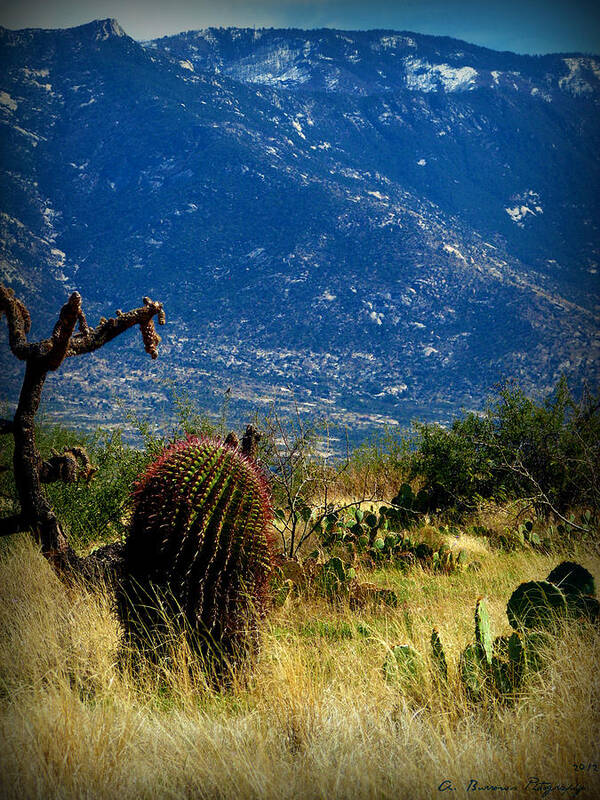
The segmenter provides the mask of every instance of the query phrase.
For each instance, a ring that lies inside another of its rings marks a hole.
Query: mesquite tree
[[[65,359],[95,351],[131,327],[140,325],[145,350],[153,358],[158,357],[157,347],[160,340],[154,327],[154,316],[162,326],[165,316],[162,304],[144,297],[142,307],[126,312],[117,311],[115,318],[101,320],[95,328],[89,327],[82,309],[80,293],[74,292],[61,309],[51,337],[35,342],[28,342],[27,337],[31,324],[29,311],[12,290],[0,285],[0,316],[6,315],[10,347],[15,357],[25,362],[25,373],[14,418],[0,420],[0,433],[14,435],[14,477],[21,508],[20,513],[0,520],[1,535],[7,535],[21,531],[30,531],[39,543],[43,553],[58,570],[74,567],[95,569],[110,564],[118,558],[118,546],[108,545],[86,559],[79,558],[71,547],[42,488],[42,484],[58,481],[73,482],[91,477],[93,470],[85,450],[79,447],[72,447],[43,461],[36,445],[34,422],[40,403],[43,386],[48,373],[57,370]]]

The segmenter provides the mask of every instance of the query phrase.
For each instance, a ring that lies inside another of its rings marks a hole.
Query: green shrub
[[[57,482],[44,485],[44,489],[61,524],[67,533],[71,543],[76,549],[85,550],[91,545],[114,541],[125,536],[128,525],[131,486],[148,461],[150,455],[145,451],[136,449],[125,443],[122,430],[100,430],[92,436],[55,424],[36,427],[36,439],[43,459],[49,458],[54,450],[58,452],[76,445],[85,447],[96,470],[90,482],[67,483]],[[9,435],[2,438],[1,463],[8,468],[0,474],[0,493],[4,509],[15,514],[19,508],[12,470],[13,439]]]
[[[417,423],[409,439],[411,451],[408,457],[408,480],[420,479],[429,501],[429,510],[455,508],[459,511],[474,507],[482,499],[504,500],[508,498],[532,497],[540,510],[564,513],[569,507],[586,506],[593,516],[600,508],[600,396],[584,391],[577,401],[562,378],[553,392],[540,402],[530,399],[513,383],[504,384],[482,414],[466,413],[448,428],[432,423]]]
[[[137,450],[123,442],[123,432],[119,429],[111,431],[100,431],[93,437],[73,437],[86,446],[92,462],[97,469],[91,481],[72,484],[58,483],[49,484],[45,488],[52,506],[75,547],[84,549],[90,545],[124,538],[128,528],[130,512],[130,493],[132,484],[148,462],[149,456],[145,451]],[[52,428],[45,436],[56,436]],[[64,439],[70,438],[65,431]]]

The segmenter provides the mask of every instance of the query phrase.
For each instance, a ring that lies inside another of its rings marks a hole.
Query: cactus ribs
[[[166,618],[192,634],[204,654],[214,657],[238,655],[252,647],[258,621],[265,614],[273,545],[271,529],[272,511],[271,493],[266,477],[248,450],[230,439],[225,442],[213,437],[191,437],[168,446],[140,478],[134,490],[134,509],[130,533],[125,544],[123,578],[117,597],[121,617],[132,639],[143,642],[154,632],[160,633]]]

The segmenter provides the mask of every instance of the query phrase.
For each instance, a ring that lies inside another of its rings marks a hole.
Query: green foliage
[[[425,489],[421,494],[420,511],[455,507],[460,510],[470,507],[478,497],[497,496],[499,488],[492,470],[494,464],[490,449],[485,443],[490,437],[490,421],[470,412],[463,418],[455,421],[449,429],[433,423],[415,423],[410,439],[412,451],[409,461],[409,479],[418,478],[425,481]]]
[[[70,484],[59,482],[44,485],[44,489],[61,525],[69,537],[70,542],[77,550],[84,551],[93,546],[125,538],[128,532],[131,513],[131,487],[152,458],[156,457],[168,443],[189,434],[213,434],[217,427],[210,422],[207,416],[198,412],[188,394],[173,387],[172,396],[175,412],[175,423],[169,435],[160,432],[150,421],[139,417],[129,410],[124,415],[130,426],[126,433],[123,428],[101,429],[93,434],[73,430],[59,424],[42,423],[36,427],[36,441],[43,459],[76,445],[85,447],[95,470],[91,481]],[[0,441],[0,465],[8,468],[0,473],[0,500],[4,513],[17,513],[19,509],[12,471],[13,436],[1,436]],[[133,447],[129,441],[133,439],[144,446]]]
[[[91,546],[124,538],[128,529],[131,505],[130,498],[131,486],[149,461],[149,454],[128,445],[124,440],[122,429],[100,430],[93,436],[69,429],[57,424],[42,424],[36,428],[36,441],[43,459],[49,458],[53,452],[59,452],[76,445],[85,447],[96,470],[91,481],[70,484],[59,482],[44,485],[44,489],[56,514],[72,545],[79,550],[86,550]],[[13,440],[11,436],[2,436],[0,440],[2,447],[0,463],[9,469],[0,473],[0,496],[7,512],[16,513],[19,508],[12,471]]]
[[[91,461],[97,470],[91,481],[72,484],[56,483],[50,484],[45,488],[50,501],[60,521],[75,546],[83,550],[90,545],[124,538],[128,530],[131,507],[130,488],[149,460],[148,454],[125,445],[121,430],[109,431],[101,431],[87,441],[87,448]],[[63,442],[56,446],[56,450],[63,447]],[[51,440],[57,441],[54,435]]]
[[[391,505],[395,507],[395,520],[405,527],[415,523],[418,518],[419,514],[426,510],[430,502],[430,498],[426,492],[422,491],[415,495],[410,484],[405,481],[400,487],[397,493],[391,501]]]
[[[576,401],[563,378],[552,393],[541,402],[528,398],[515,384],[507,383],[501,387],[482,415],[466,413],[448,428],[432,423],[416,423],[408,441],[411,451],[407,459],[408,481],[418,478],[425,483],[421,498],[429,510],[454,508],[461,512],[473,507],[484,497],[501,501],[507,498],[535,496],[541,508],[560,512],[577,505],[587,507],[584,523],[589,526],[600,511],[600,398],[586,391]]]
[[[481,701],[487,696],[491,695],[507,700],[511,698],[523,679],[526,660],[526,648],[520,635],[515,632],[511,635],[492,638],[491,628],[484,601],[480,599],[476,605],[476,642],[467,646],[461,655],[459,666],[459,672],[468,698],[474,701]]]
[[[162,626],[163,615],[155,600],[168,609],[168,616],[196,635],[202,651],[216,655],[233,653],[248,646],[255,623],[264,614],[267,597],[267,580],[271,567],[271,543],[269,529],[272,514],[270,495],[266,480],[255,463],[219,440],[207,437],[193,438],[170,445],[148,469],[135,487],[132,525],[125,547],[125,576],[118,599],[121,616],[133,636],[138,639]]]

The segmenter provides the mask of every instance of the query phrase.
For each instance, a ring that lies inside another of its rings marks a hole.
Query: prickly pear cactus
[[[509,636],[499,636],[494,640],[491,668],[497,691],[500,695],[509,695],[518,687],[522,679],[525,662],[525,652],[523,643],[519,634],[515,631]]]
[[[512,627],[518,630],[525,629],[545,629],[551,627],[555,618],[567,613],[567,602],[564,594],[557,586],[547,581],[530,581],[519,585],[510,597],[507,607],[507,616]]]
[[[153,633],[160,629],[166,614],[194,635],[204,653],[228,655],[248,646],[257,621],[264,613],[268,589],[267,581],[271,566],[271,542],[270,526],[272,510],[268,484],[255,461],[241,454],[236,447],[208,437],[191,437],[166,448],[134,487],[134,510],[130,533],[125,546],[125,578],[119,592],[119,609],[126,626],[137,639],[145,631]]]
[[[430,642],[431,642],[432,661],[436,668],[436,676],[444,683],[448,680],[448,671],[446,658],[442,643],[437,629],[433,629]]]
[[[485,599],[481,597],[477,600],[475,614],[475,629],[476,641],[482,651],[488,664],[491,664],[493,652],[493,637],[491,631],[491,623],[487,606]]]
[[[567,595],[577,593],[584,595],[595,595],[595,582],[593,577],[589,571],[579,564],[575,562],[564,561],[551,571],[546,580],[551,583],[557,586]]]
[[[489,666],[482,648],[477,644],[469,644],[461,654],[459,662],[459,673],[465,689],[467,696],[470,700],[478,701],[483,699],[489,683]]]
[[[389,682],[412,683],[416,682],[422,676],[423,666],[423,660],[420,654],[411,646],[407,644],[393,646],[383,664],[383,673],[385,680]]]
[[[338,600],[349,595],[350,587],[356,575],[354,568],[346,564],[338,557],[333,557],[323,564],[323,565],[316,583],[323,593],[331,600]]]
[[[595,624],[600,617],[600,604],[594,596],[595,592],[595,580],[589,571],[579,564],[575,562],[564,561],[552,570],[548,576],[547,580],[557,586],[565,594],[569,612],[573,617],[587,619]]]
[[[570,613],[576,618],[589,620],[591,622],[597,624],[600,620],[600,603],[595,597],[588,595],[575,594],[567,596],[567,601]]]

